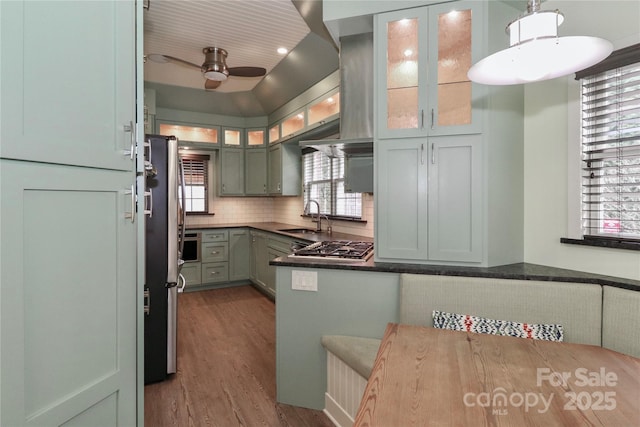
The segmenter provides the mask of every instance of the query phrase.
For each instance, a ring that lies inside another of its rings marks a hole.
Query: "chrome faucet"
[[[316,204],[317,210],[317,220],[316,218],[317,224],[316,229],[317,233],[322,231],[321,226],[320,205],[316,200],[310,199],[306,206],[304,211],[306,215],[307,214],[312,215],[310,211],[310,205],[312,202]]]

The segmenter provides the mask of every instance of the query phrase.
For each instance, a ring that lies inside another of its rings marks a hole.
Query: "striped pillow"
[[[544,340],[562,342],[563,340],[563,329],[562,325],[556,324],[532,324],[490,319],[462,314],[450,313],[434,310],[432,314],[433,320],[433,325],[435,328],[478,333]]]

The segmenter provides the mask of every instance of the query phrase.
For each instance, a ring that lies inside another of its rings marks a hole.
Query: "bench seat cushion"
[[[377,339],[350,336],[334,335],[326,335],[322,337],[321,341],[326,350],[332,353],[353,369],[360,375],[366,379],[370,376],[381,340]]]

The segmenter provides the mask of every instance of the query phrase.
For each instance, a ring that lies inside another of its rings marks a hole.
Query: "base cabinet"
[[[264,290],[268,289],[269,274],[268,270],[269,266],[268,264],[269,260],[268,255],[268,235],[265,233],[253,231],[251,233],[251,279],[253,283],[259,286]]]
[[[479,134],[380,141],[378,145],[378,158],[377,236],[379,244],[376,249],[378,260],[396,260],[442,262],[463,262],[478,263],[482,261],[482,226],[483,222],[482,199],[482,138]]]
[[[249,280],[269,295],[275,296],[275,266],[268,265],[272,259],[289,255],[292,239],[272,233],[244,228],[231,228],[227,229],[215,229],[201,230],[201,262],[186,262],[181,269],[186,281],[186,289],[194,290],[236,283]]]
[[[199,285],[202,283],[201,278],[201,262],[187,262],[182,266],[181,273],[185,280],[185,288],[187,289],[191,287]]]
[[[231,229],[229,232],[229,281],[245,280],[250,278],[250,240],[249,231],[246,229]]]

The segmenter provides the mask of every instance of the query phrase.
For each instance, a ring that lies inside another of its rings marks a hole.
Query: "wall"
[[[257,222],[278,222],[311,228],[317,226],[310,219],[301,217],[304,208],[302,196],[298,197],[220,197],[214,196],[210,202],[213,206],[212,211],[215,215],[187,215],[187,225],[196,225],[200,226],[222,224],[233,224]],[[373,195],[363,194],[363,219],[367,223],[344,221],[332,221],[332,231],[351,234],[373,238],[374,231],[373,208]],[[322,228],[326,231],[327,223],[324,219]]]
[[[574,105],[570,101],[574,97],[572,76],[525,85],[525,171],[524,198],[525,210],[525,262],[640,280],[640,252],[560,244],[560,237],[570,237],[580,218],[567,206],[576,206],[576,189],[570,189],[569,181],[575,182],[576,168],[573,154],[569,159],[568,150],[574,154],[579,143],[576,130],[579,125]],[[615,49],[640,42],[640,27],[637,20],[640,15],[640,1],[572,2],[551,0],[543,4],[543,9],[558,9],[565,14],[565,23],[561,28],[561,35],[591,35],[607,38],[614,43]]]

